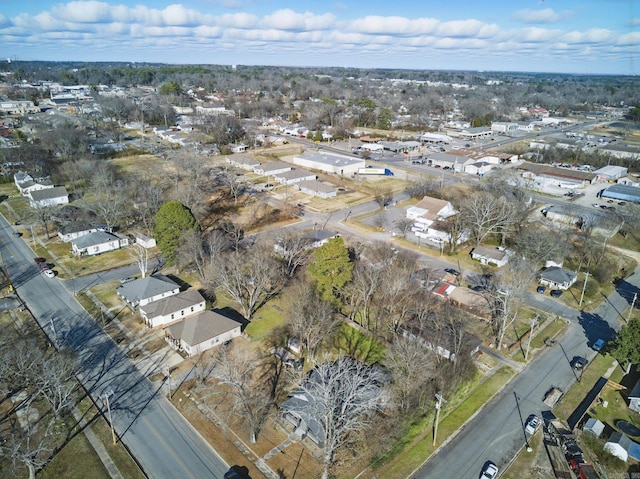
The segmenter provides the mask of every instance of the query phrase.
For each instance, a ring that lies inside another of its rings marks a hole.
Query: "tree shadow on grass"
[[[361,361],[366,364],[371,364],[379,361],[384,356],[385,350],[384,346],[379,342],[373,338],[362,333],[354,328],[348,327],[342,327],[337,334],[335,341],[335,346],[350,356]]]

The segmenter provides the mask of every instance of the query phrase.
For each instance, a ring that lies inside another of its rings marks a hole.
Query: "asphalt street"
[[[20,297],[48,336],[60,347],[67,347],[78,353],[79,379],[97,404],[101,404],[108,395],[114,426],[119,440],[126,444],[150,478],[161,479],[190,478],[221,478],[228,467],[213,449],[161,394],[73,298],[68,288],[58,279],[44,277],[33,260],[34,255],[25,242],[12,236],[12,229],[4,218],[0,218],[0,246],[10,277]]]
[[[545,349],[497,395],[446,445],[412,477],[422,479],[440,479],[444,477],[466,479],[477,478],[484,463],[490,459],[503,469],[526,442],[516,402],[517,394],[523,421],[532,412],[540,416],[549,409],[543,402],[544,394],[554,385],[565,391],[578,379],[569,363],[576,356],[584,356],[591,360],[597,353],[590,348],[597,339],[611,339],[624,321],[622,314],[630,305],[640,285],[640,267],[610,295],[594,313],[588,313],[557,305],[556,313],[566,319],[569,323],[567,330],[554,346]]]

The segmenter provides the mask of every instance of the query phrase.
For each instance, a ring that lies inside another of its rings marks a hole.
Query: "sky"
[[[13,60],[135,62],[156,62],[177,64],[320,66],[371,68],[548,72],[590,74],[640,74],[640,0],[464,0],[435,1],[431,0],[331,0],[308,2],[273,0],[192,0],[180,3],[161,0],[75,1],[64,3],[41,0],[1,0],[0,5],[0,61]]]

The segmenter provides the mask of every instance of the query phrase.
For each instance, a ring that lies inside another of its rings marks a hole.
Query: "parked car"
[[[55,277],[55,273],[52,270],[48,269],[43,270],[43,271],[46,277],[50,278],[54,278]]]
[[[560,297],[562,294],[562,290],[556,289],[550,291],[550,295],[553,297]]]
[[[541,422],[540,418],[535,415],[531,414],[527,419],[525,428],[525,432],[530,435],[533,435],[541,424]]]
[[[120,283],[123,284],[136,280],[136,277],[130,276],[131,277],[127,277],[120,279]]]
[[[46,259],[44,258],[39,257],[35,257],[34,260],[36,264],[45,263],[46,263]]]
[[[575,356],[572,360],[571,363],[572,367],[577,370],[582,370],[588,364],[588,360],[584,357],[579,356]]]
[[[488,461],[483,467],[481,472],[480,479],[492,479],[496,478],[498,473],[498,469],[496,465],[492,462]]]
[[[447,273],[451,274],[456,277],[460,275],[460,273],[458,270],[451,268],[446,268],[443,270]]]
[[[599,339],[595,341],[592,347],[595,351],[600,351],[604,345],[605,343],[605,341],[601,339]]]
[[[541,294],[545,293],[546,289],[546,287],[544,286],[538,286],[537,288],[537,292]]]

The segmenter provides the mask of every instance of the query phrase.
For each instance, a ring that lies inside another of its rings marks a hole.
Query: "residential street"
[[[543,404],[543,396],[553,385],[566,391],[576,379],[574,372],[569,363],[574,356],[579,355],[592,359],[596,353],[589,347],[599,338],[609,339],[621,324],[621,314],[631,303],[634,294],[640,286],[640,267],[593,313],[586,313],[563,307],[557,307],[557,313],[570,321],[568,329],[553,347],[547,348],[537,357],[485,406],[481,413],[464,426],[461,431],[412,477],[421,479],[450,477],[476,479],[485,461],[491,460],[503,469],[525,443],[514,394],[518,396],[523,419],[533,413],[539,414],[549,408]]]
[[[11,279],[20,297],[31,311],[45,332],[61,346],[71,347],[79,356],[81,381],[96,403],[102,404],[105,394],[109,396],[115,429],[119,439],[125,443],[142,466],[149,477],[159,479],[189,478],[195,479],[221,477],[229,467],[190,425],[150,383],[74,299],[62,282],[54,278],[45,278],[33,260],[34,254],[23,241],[12,236],[12,229],[4,218],[0,218],[0,247]]]

